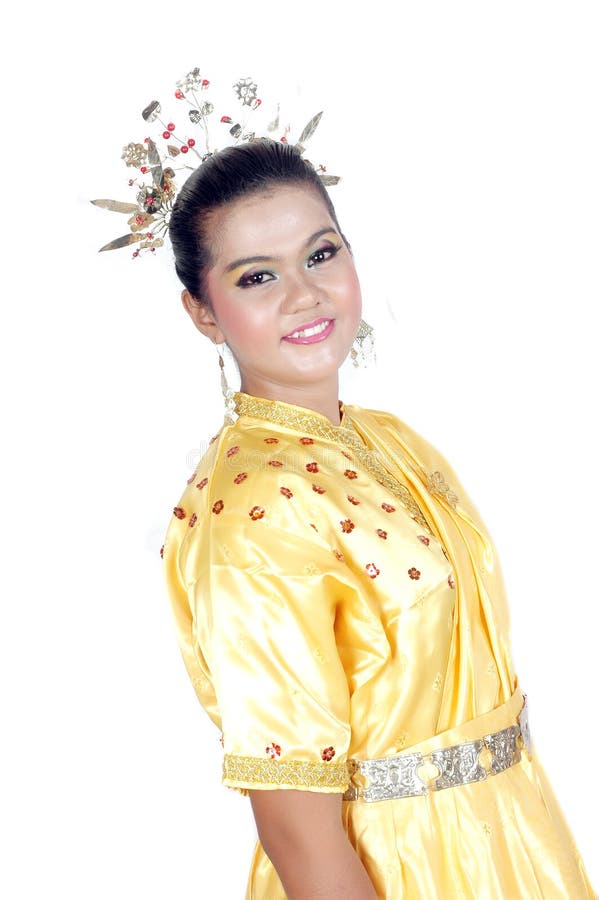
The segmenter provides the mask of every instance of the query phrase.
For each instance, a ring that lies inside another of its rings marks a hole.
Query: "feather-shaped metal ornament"
[[[271,133],[279,130],[280,126],[280,104],[277,104],[276,111],[273,121],[272,119],[267,126],[267,131]]]
[[[320,177],[321,182],[326,186],[330,186],[338,184],[340,180],[340,176],[334,176],[325,174],[321,174]]]
[[[311,118],[303,130],[296,144],[296,148],[302,153],[306,150],[304,145],[314,133],[320,121],[323,114],[323,110]]]
[[[150,123],[156,120],[161,111],[161,107],[159,101],[153,101],[146,106],[142,112],[142,116],[145,121]]]
[[[128,214],[137,213],[139,209],[138,205],[124,202],[107,199],[98,199],[90,201],[92,204],[102,208],[117,212]]]
[[[99,252],[116,249],[119,249],[141,241],[145,238],[145,234],[137,232],[124,235],[112,241],[100,248]]]
[[[148,160],[153,182],[157,187],[162,188],[164,183],[162,166],[160,156],[157,150],[156,144],[149,138],[147,143],[148,153]]]

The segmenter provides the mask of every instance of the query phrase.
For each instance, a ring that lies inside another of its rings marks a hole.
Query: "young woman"
[[[246,895],[251,900],[499,898],[591,898],[595,895],[552,789],[530,743],[525,699],[512,665],[507,604],[493,544],[474,506],[443,456],[392,414],[345,404],[339,400],[338,370],[350,351],[361,321],[361,294],[352,254],[320,177],[293,146],[266,140],[228,148],[205,161],[185,182],[169,223],[183,302],[195,326],[216,345],[228,344],[240,369],[241,390],[234,395],[236,419],[223,424],[176,504],[162,551],[182,654],[201,703],[223,734],[223,783],[250,796],[259,834]]]

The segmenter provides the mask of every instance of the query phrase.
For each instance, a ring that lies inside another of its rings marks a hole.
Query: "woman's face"
[[[353,259],[317,190],[289,185],[243,198],[215,212],[211,222],[213,265],[207,276],[207,288],[213,312],[204,307],[197,317],[189,310],[200,329],[217,343],[227,341],[241,372],[241,389],[255,395],[295,401],[304,394],[327,389],[337,391],[337,371],[351,348],[361,317],[361,293]]]

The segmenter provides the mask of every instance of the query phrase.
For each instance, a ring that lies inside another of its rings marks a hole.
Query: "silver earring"
[[[359,326],[350,354],[354,366],[357,367],[361,364],[367,364],[376,360],[374,348],[374,329],[362,319]]]
[[[227,381],[225,370],[225,362],[222,348],[224,344],[216,344],[219,360],[221,387],[225,408],[225,422],[228,424],[233,424],[234,420],[233,416],[235,409],[234,393]]]

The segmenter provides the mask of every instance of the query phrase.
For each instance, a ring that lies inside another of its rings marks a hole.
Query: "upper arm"
[[[320,844],[337,831],[342,829],[341,806],[342,793],[329,794],[287,789],[285,790],[250,790],[249,794],[260,840],[267,854],[273,851],[273,847],[289,843],[299,849],[310,841]]]
[[[199,644],[204,648],[222,721],[224,755],[223,784],[241,790],[273,788],[342,794],[349,784],[347,761],[351,735],[349,683],[337,646],[335,629],[336,609],[348,587],[335,578],[330,563],[334,556],[291,530],[271,532],[258,520],[232,515],[220,518],[211,531],[201,576],[193,587],[192,607]]]

